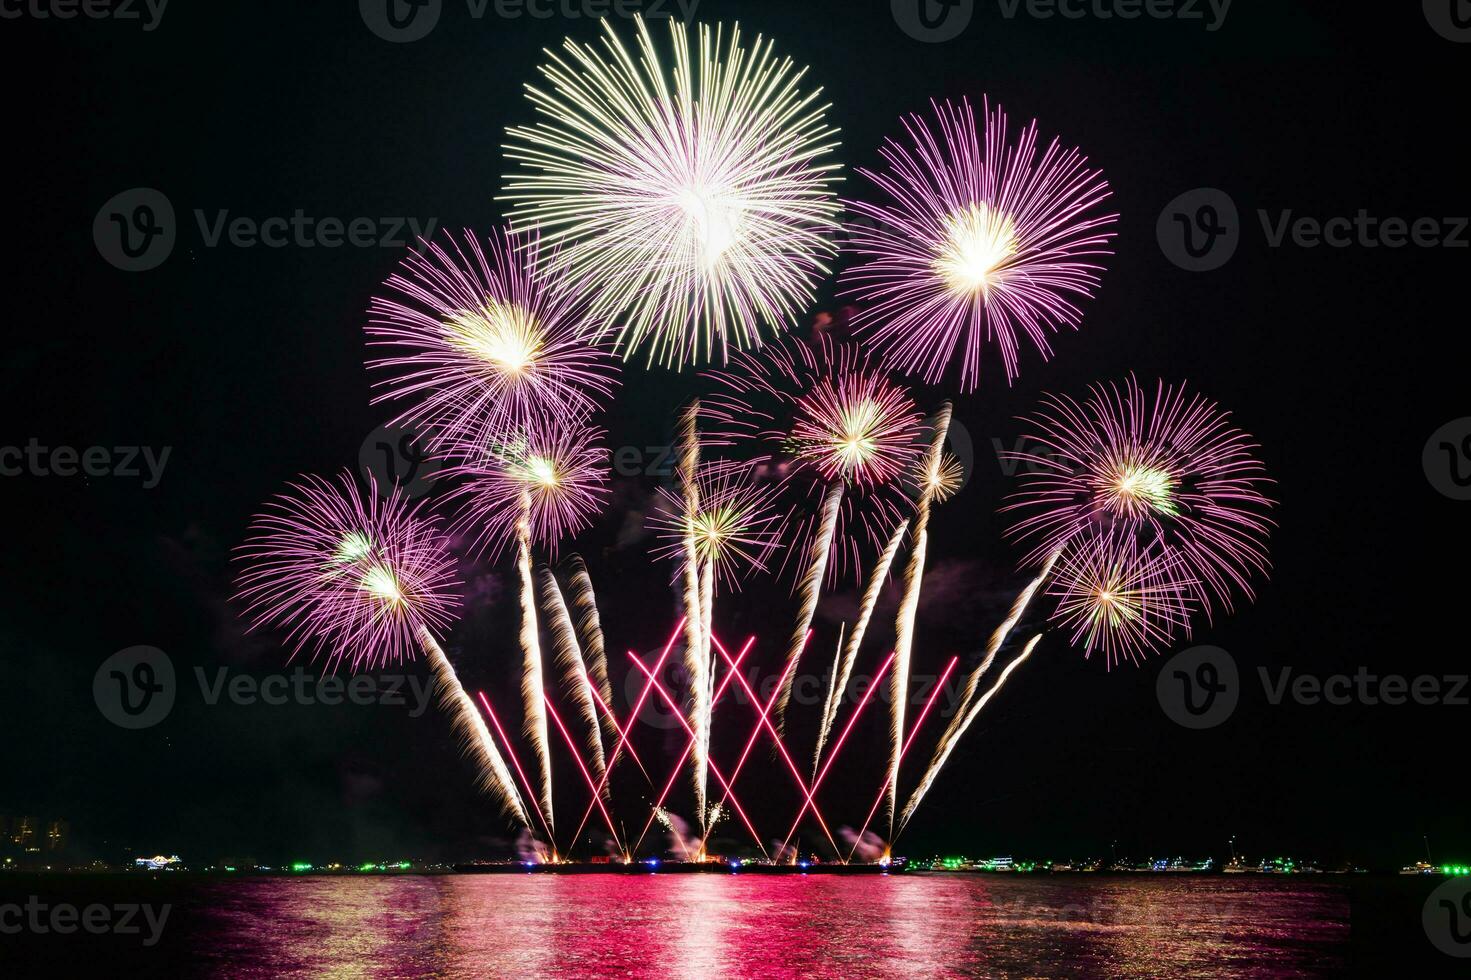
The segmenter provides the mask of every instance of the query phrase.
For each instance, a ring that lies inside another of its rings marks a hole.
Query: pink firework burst
[[[1058,600],[1052,620],[1071,634],[1071,643],[1082,646],[1086,656],[1101,650],[1110,667],[1125,659],[1135,662],[1169,645],[1178,634],[1189,634],[1189,596],[1192,583],[1177,553],[1154,545],[1142,544],[1134,535],[1121,531],[1085,535],[1069,543],[1060,555],[1046,591]]]
[[[445,245],[424,242],[384,284],[398,296],[370,301],[369,346],[391,348],[392,354],[369,362],[369,368],[392,372],[376,384],[384,389],[374,400],[416,400],[395,422],[423,429],[435,449],[451,443],[478,444],[543,417],[589,414],[612,392],[618,367],[611,353],[590,342],[585,305],[565,269],[557,271],[536,237],[499,230],[484,241],[467,229],[458,240],[450,234]]]
[[[854,324],[871,338],[890,367],[936,382],[958,368],[960,389],[967,392],[979,386],[982,345],[995,340],[1009,382],[1018,372],[1019,335],[1024,335],[1046,360],[1051,354],[1049,335],[1063,325],[1077,327],[1083,316],[1078,304],[1096,289],[1118,215],[1101,213],[1098,207],[1110,194],[1107,184],[1076,149],[1063,148],[1055,138],[1041,151],[1035,120],[1011,141],[1005,112],[983,102],[983,129],[969,101],[932,103],[938,120],[938,133],[918,114],[904,120],[912,146],[889,141],[881,151],[889,167],[881,172],[861,171],[891,197],[891,205],[845,202],[861,220],[848,225],[846,249],[858,259],[841,277],[841,291],[863,305]]]
[[[706,373],[720,387],[701,401],[701,417],[708,444],[756,447],[758,468],[778,473],[785,502],[783,570],[794,555],[805,556],[821,522],[821,500],[833,484],[845,485],[828,563],[833,576],[850,567],[858,572],[861,536],[876,544],[887,539],[912,495],[908,484],[925,444],[921,416],[907,390],[893,383],[857,346],[820,336],[811,342],[788,336],[757,351],[732,354],[730,367]]]
[[[450,530],[471,535],[479,552],[498,552],[515,545],[518,523],[525,517],[531,542],[555,550],[562,539],[583,529],[601,508],[608,493],[608,451],[603,442],[603,432],[580,419],[542,419],[499,439],[475,445],[452,444],[449,453],[457,464],[443,471],[444,478],[464,478],[444,500],[457,510]]]
[[[1123,385],[1094,385],[1083,404],[1065,396],[1049,396],[1030,422],[1034,429],[1024,437],[1032,449],[1012,456],[1021,463],[1020,488],[1006,508],[1025,515],[1009,532],[1034,544],[1027,561],[1038,562],[1080,536],[1124,528],[1178,558],[1191,581],[1191,598],[1209,614],[1217,601],[1229,612],[1235,590],[1253,599],[1251,579],[1270,570],[1267,542],[1273,523],[1266,514],[1274,502],[1263,492],[1270,483],[1251,437],[1230,424],[1228,415],[1202,396],[1160,382],[1150,398],[1131,376]]]
[[[424,631],[437,632],[452,623],[459,583],[435,518],[407,502],[397,491],[382,499],[371,484],[366,495],[348,471],[336,483],[310,475],[276,498],[254,521],[237,557],[246,564],[238,579],[237,598],[248,604],[246,614],[254,626],[285,628],[296,651],[309,646],[335,666],[345,663],[352,669],[370,668],[411,659]]]
[[[695,513],[690,513],[683,493],[676,488],[659,488],[657,505],[648,523],[661,540],[653,554],[678,561],[686,559],[686,541],[693,539],[696,557],[701,565],[710,564],[717,578],[735,587],[748,574],[765,570],[768,557],[779,546],[779,516],[774,506],[775,486],[757,483],[753,465],[740,463],[716,462],[703,464],[695,474],[699,505]]]

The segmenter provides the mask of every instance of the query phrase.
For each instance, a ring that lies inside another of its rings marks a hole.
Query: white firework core
[[[541,70],[548,87],[526,87],[541,121],[508,130],[507,157],[518,165],[501,197],[512,202],[511,222],[560,247],[553,263],[587,288],[600,338],[611,336],[619,353],[674,367],[723,359],[730,350],[754,347],[803,314],[833,255],[838,203],[831,189],[839,165],[823,160],[837,144],[819,93],[801,88],[803,72],[760,37],[745,45],[738,27],[698,25],[693,31],[671,19],[665,60],[641,18],[633,51],[607,22],[599,46],[568,42]]]

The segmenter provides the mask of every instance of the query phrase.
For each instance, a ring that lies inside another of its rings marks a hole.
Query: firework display
[[[858,324],[891,365],[934,382],[953,375],[964,392],[979,384],[983,346],[994,341],[1008,379],[1016,377],[1023,336],[1046,359],[1051,353],[1049,334],[1062,326],[1077,327],[1083,315],[1078,304],[1096,290],[1117,215],[1101,213],[1098,206],[1109,196],[1108,185],[1076,149],[1064,149],[1056,139],[1041,150],[1035,120],[1013,137],[1004,111],[983,101],[979,123],[970,102],[934,104],[938,132],[920,115],[904,120],[911,145],[890,141],[880,151],[889,166],[881,172],[860,170],[889,197],[889,203],[845,202],[855,215],[846,230],[846,246],[858,259],[842,276],[843,291],[860,303]]]
[[[804,71],[776,55],[773,43],[758,37],[747,46],[738,28],[699,26],[694,33],[672,19],[664,56],[643,19],[637,19],[637,49],[631,52],[608,18],[600,47],[569,40],[541,71],[548,88],[527,85],[527,95],[542,119],[533,125],[509,129],[506,156],[520,166],[507,178],[504,194],[518,227],[533,227],[561,246],[553,265],[571,271],[590,294],[598,334],[611,336],[620,353],[667,365],[703,363],[760,343],[766,333],[791,324],[809,303],[833,253],[838,203],[830,188],[838,165],[825,160],[837,141],[818,91],[804,88]]]
[[[612,392],[617,367],[608,351],[587,341],[585,299],[565,271],[549,271],[551,250],[543,249],[536,235],[519,235],[500,229],[485,240],[468,230],[442,243],[422,243],[384,284],[394,298],[374,298],[370,304],[369,341],[371,349],[385,348],[391,352],[370,362],[370,368],[389,374],[377,383],[383,390],[374,401],[408,400],[411,404],[394,422],[425,431],[432,445],[481,445],[501,434],[552,416],[593,413]]]
[[[833,250],[832,128],[803,75],[759,37],[747,46],[738,29],[670,23],[671,64],[640,19],[634,51],[608,25],[600,47],[568,41],[528,93],[542,120],[510,131],[509,158],[520,166],[503,188],[515,225],[484,240],[469,232],[414,249],[370,306],[371,369],[402,422],[422,429],[442,463],[428,502],[410,505],[397,488],[305,476],[257,517],[240,552],[239,598],[247,618],[333,666],[366,671],[424,654],[480,781],[545,862],[584,850],[639,860],[656,824],[683,860],[706,861],[717,835],[734,835],[766,860],[796,863],[804,831],[825,859],[887,858],[969,729],[1046,637],[1113,666],[1162,651],[1241,599],[1268,569],[1269,483],[1253,442],[1213,403],[1179,385],[1096,384],[1083,401],[1050,395],[1026,423],[1008,534],[1025,543],[1025,586],[991,621],[966,624],[985,644],[972,659],[934,648],[923,628],[926,562],[966,477],[953,437],[966,403],[917,397],[894,372],[976,388],[983,345],[994,340],[1010,379],[1023,335],[1046,357],[1050,332],[1078,323],[1113,235],[1107,185],[1077,151],[1039,142],[1035,123],[1015,134],[989,101],[936,104],[938,132],[918,116],[905,121],[913,146],[886,145],[887,171],[868,174],[890,202],[853,201],[852,264],[842,279],[860,340],[770,335],[806,314]],[[604,346],[672,367],[721,360],[675,408],[671,470],[614,494],[602,418],[615,387],[615,361]],[[519,691],[466,690],[439,642],[454,626],[459,561],[487,560],[514,582]],[[648,531],[648,558],[668,562],[668,600],[680,611],[662,646],[642,655],[612,644],[649,641],[647,612],[600,605],[593,566],[561,551],[602,520],[610,500],[630,502],[615,552]],[[874,803],[858,832],[830,827],[821,790],[859,772]],[[754,590],[771,635],[727,646],[738,589]],[[803,657],[824,650],[820,698],[793,699]],[[766,827],[762,809],[777,791],[796,795],[795,816]],[[932,720],[938,695],[952,677],[961,678],[956,711],[943,726]],[[847,761],[843,749],[879,732],[882,757]],[[918,695],[916,665],[937,670],[940,684]],[[854,604],[818,607],[852,579]],[[810,723],[792,724],[798,705],[821,703]],[[579,823],[566,819],[568,798],[586,805]],[[519,693],[520,725],[504,708]],[[666,739],[648,738],[651,713]],[[911,755],[929,757],[916,780]]]

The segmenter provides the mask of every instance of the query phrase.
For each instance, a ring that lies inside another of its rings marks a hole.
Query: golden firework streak
[[[440,691],[440,703],[452,716],[455,729],[466,752],[474,757],[481,771],[480,787],[497,798],[505,811],[529,828],[529,822],[524,804],[516,789],[507,766],[488,729],[480,712],[459,681],[453,667],[441,647],[423,625],[416,629],[417,638],[426,655]]]
[[[585,562],[578,555],[571,558],[570,602],[577,615],[576,624],[591,677],[604,705],[613,705],[613,696],[609,676],[604,638],[594,590]],[[604,738],[610,741],[618,739],[618,731],[610,716],[603,714],[602,722],[606,727]]]
[[[835,691],[842,692],[847,688],[864,635],[898,549],[904,538],[909,526],[907,517],[899,523],[874,568],[863,597],[859,615],[853,630],[849,635]],[[825,746],[841,705],[841,693],[833,693],[820,730],[815,757],[815,764]]]
[[[548,615],[555,656],[562,669],[564,680],[579,708],[587,725],[587,745],[594,774],[605,795],[608,789],[605,777],[605,757],[601,734],[601,726],[590,675],[583,658],[572,619],[556,578],[548,568],[540,571],[544,612]]]
[[[1049,556],[1039,573],[1018,595],[1007,617],[994,632],[988,643],[983,661],[969,674],[957,708],[941,744],[949,737],[964,716],[978,689],[981,678],[989,669],[1001,647],[1025,611],[1031,600],[1050,574],[1060,554],[1060,550]]]
[[[701,508],[697,476],[700,454],[698,427],[699,401],[695,400],[681,413],[677,435],[679,452],[678,475],[684,499],[686,534],[684,543],[685,559],[683,572],[686,628],[685,659],[691,690],[690,719],[694,740],[692,754],[692,774],[702,835],[707,829],[707,790],[710,710],[709,664],[707,631],[710,617],[708,589],[714,586],[709,582],[702,582],[694,528]]]
[[[844,492],[844,483],[840,480],[836,480],[828,486],[824,496],[819,530],[812,543],[808,558],[808,566],[799,588],[801,603],[798,619],[791,638],[784,677],[775,709],[777,717],[777,732],[784,734],[785,713],[796,674],[795,661],[801,656],[815,612],[822,583],[826,573],[830,549]]]
[[[899,828],[901,832],[917,808],[959,740],[991,698],[999,691],[1009,676],[1031,653],[1043,634],[1038,633],[1027,643],[1018,657],[1006,666],[992,687],[964,714],[962,723],[951,732],[938,748],[931,765],[905,807],[899,822]]]
[[[891,839],[897,804],[897,792],[912,655],[914,622],[922,585],[927,546],[927,529],[933,498],[930,477],[940,466],[951,418],[952,406],[946,401],[937,414],[931,444],[923,461],[922,480],[923,487],[913,528],[913,545],[906,574],[905,589],[896,620],[896,638],[894,667],[891,676],[891,745],[887,802]]]
[[[531,566],[530,517],[531,498],[528,491],[522,490],[521,514],[517,524],[518,552],[517,564],[521,587],[520,600],[522,617],[519,636],[523,654],[522,690],[525,715],[525,732],[532,742],[540,765],[541,787],[541,808],[550,830],[555,831],[552,803],[552,784],[544,685]]]

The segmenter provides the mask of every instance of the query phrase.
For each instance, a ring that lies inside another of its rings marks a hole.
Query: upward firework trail
[[[741,356],[735,365],[743,370],[712,373],[727,389],[710,399],[706,414],[714,424],[716,441],[725,444],[751,440],[777,447],[788,472],[783,485],[805,496],[816,490],[821,503],[810,521],[797,506],[788,522],[805,558],[796,587],[799,609],[789,642],[788,661],[801,657],[837,541],[850,536],[842,531],[845,503],[855,498],[883,502],[916,455],[915,438],[919,430],[918,414],[907,391],[893,384],[855,348],[822,339],[815,346],[798,340],[771,347],[759,357]],[[788,671],[777,705],[778,727],[783,727],[795,671]]]
[[[814,770],[818,764],[840,707],[842,694],[847,688],[864,635],[898,549],[909,527],[909,520],[905,519],[899,522],[870,574],[869,583],[863,595],[858,618],[843,650],[842,663],[823,718],[814,755]]]
[[[682,507],[682,545],[684,553],[683,571],[686,613],[686,643],[685,658],[691,686],[691,721],[693,729],[693,776],[697,809],[702,835],[706,832],[708,761],[711,691],[708,683],[712,673],[708,640],[712,614],[710,600],[705,590],[714,569],[704,575],[697,538],[701,499],[698,478],[700,447],[698,427],[699,401],[694,401],[681,415],[679,431],[679,477]]]
[[[830,187],[839,165],[824,161],[837,144],[819,91],[802,91],[803,73],[759,36],[747,47],[738,28],[698,26],[696,38],[677,20],[668,21],[673,66],[664,61],[643,19],[637,21],[637,50],[630,52],[608,18],[600,47],[568,41],[541,71],[549,87],[525,89],[542,120],[508,130],[507,158],[520,165],[505,186],[517,225],[538,228],[562,247],[555,261],[589,291],[596,320],[606,319],[624,357],[646,350],[647,361],[676,366],[724,358],[729,350],[758,346],[765,334],[792,323],[809,302],[832,254],[838,206]]]
[[[1027,643],[1018,657],[1006,666],[991,689],[965,712],[961,724],[949,732],[938,748],[929,768],[906,805],[899,821],[899,828],[901,832],[931,787],[936,777],[963,735],[988,702],[1001,688],[1012,672],[1028,658],[1041,637],[1040,632]]]
[[[604,705],[612,705],[612,690],[609,678],[605,643],[595,594],[587,567],[581,557],[574,555],[571,560],[571,601],[578,618],[577,627],[585,652],[591,681]],[[609,720],[607,738],[611,740],[617,737],[618,733],[613,722]]]
[[[943,739],[942,744],[950,738],[958,728],[977,692],[980,680],[993,663],[999,650],[1023,614],[1037,591],[1043,584],[1051,572],[1057,559],[1055,552],[1045,563],[1039,574],[1019,593],[1006,618],[992,634],[981,663],[969,673],[957,707]]]
[[[913,546],[906,575],[905,590],[896,620],[896,639],[894,669],[891,675],[891,747],[887,795],[891,838],[896,807],[899,769],[903,753],[905,712],[907,702],[915,616],[922,585],[927,546],[927,532],[931,506],[943,487],[944,447],[948,434],[952,410],[949,403],[944,403],[936,419],[931,444],[924,458],[920,483],[922,488],[913,530]]]
[[[419,629],[419,640],[428,658],[440,690],[440,703],[453,716],[455,729],[460,738],[463,749],[477,760],[482,772],[480,787],[498,799],[506,813],[528,828],[530,824],[524,803],[516,789],[509,770],[480,713],[460,682],[449,660],[427,629]]]
[[[517,522],[517,551],[516,564],[520,582],[521,617],[519,638],[523,654],[522,692],[525,711],[525,734],[531,739],[540,767],[540,806],[550,831],[555,834],[555,823],[552,802],[552,778],[546,707],[544,675],[539,642],[531,563],[531,499],[529,490],[522,490],[521,515]]]
[[[578,643],[576,629],[556,578],[549,569],[542,569],[540,574],[544,610],[550,620],[550,630],[557,659],[562,667],[565,682],[584,717],[588,729],[587,748],[591,759],[593,772],[599,780],[598,785],[604,785],[605,758],[601,734],[601,726],[594,689]]]
[[[481,771],[480,786],[497,797],[507,813],[526,825],[527,815],[504,762],[431,631],[448,628],[457,602],[452,562],[433,518],[422,514],[395,490],[383,500],[372,483],[364,496],[350,473],[344,473],[338,484],[310,476],[274,501],[268,511],[255,519],[239,557],[247,564],[240,576],[238,598],[248,603],[246,613],[254,624],[285,628],[298,650],[308,645],[325,654],[330,663],[369,667],[405,660],[416,645],[423,649],[465,748],[474,756]]]
[[[554,551],[561,537],[584,526],[607,493],[606,449],[600,445],[601,433],[575,418],[541,420],[486,446],[459,446],[454,453],[458,463],[444,473],[468,478],[444,498],[459,508],[453,528],[471,533],[479,550],[513,548],[520,589],[521,618],[519,636],[523,657],[522,693],[525,711],[525,730],[534,747],[540,767],[541,810],[548,824],[555,829],[551,800],[552,786],[544,676],[539,642],[532,564],[532,544],[541,543]]]
[[[1045,358],[1050,355],[1049,333],[1081,322],[1080,302],[1096,289],[1117,216],[1098,210],[1110,192],[1099,171],[1086,168],[1086,157],[1053,141],[1040,153],[1035,121],[1010,140],[1005,113],[984,103],[982,129],[969,102],[935,104],[939,134],[919,115],[904,120],[912,145],[889,142],[881,151],[889,167],[881,172],[861,171],[892,198],[889,205],[848,202],[859,218],[846,229],[850,249],[859,259],[842,276],[843,292],[863,304],[855,323],[880,348],[887,364],[933,382],[958,371],[962,392],[978,387],[982,345],[995,340],[1008,380],[1017,375],[1019,334],[1024,334]]]

